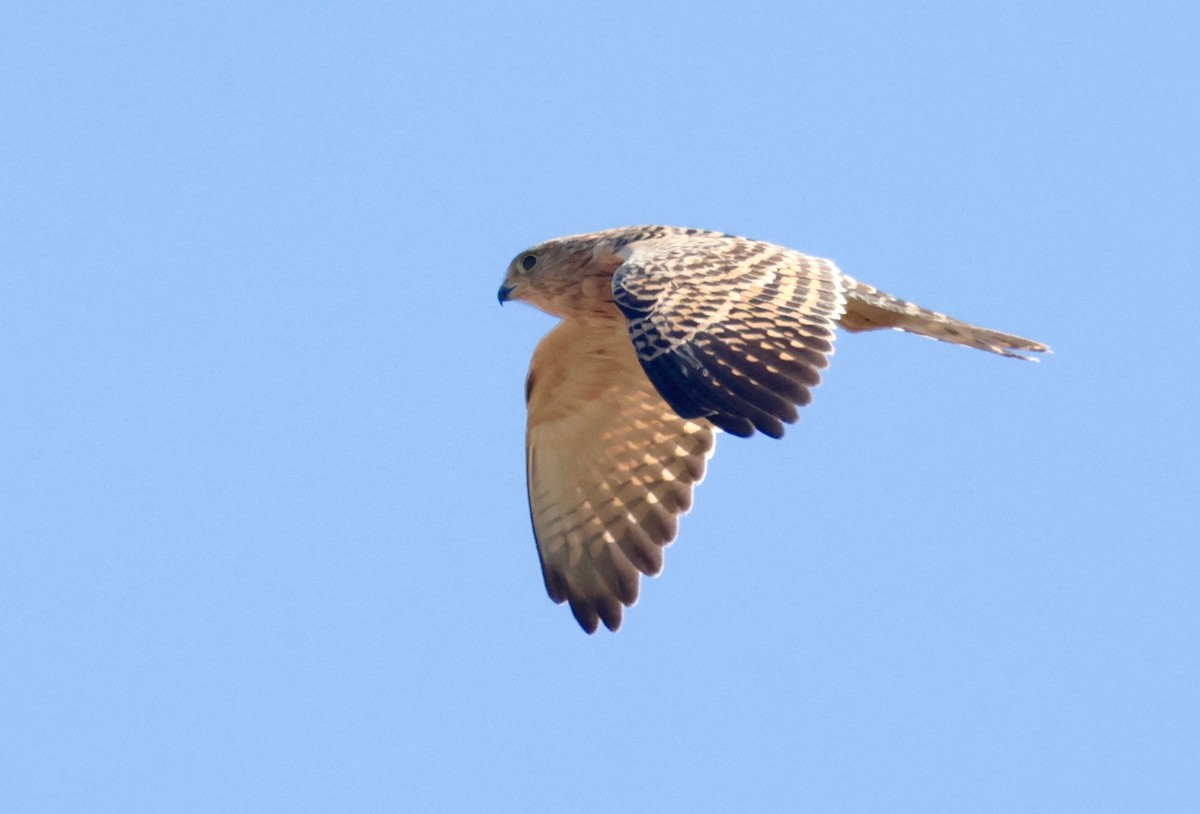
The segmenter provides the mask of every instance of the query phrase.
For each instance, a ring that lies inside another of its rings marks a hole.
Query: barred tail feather
[[[848,277],[844,277],[847,301],[845,313],[839,318],[839,327],[852,332],[892,328],[918,334],[943,341],[975,348],[1008,357],[1032,361],[1037,359],[1018,352],[1047,353],[1051,352],[1047,345],[1018,336],[976,326],[924,308],[900,299]]]

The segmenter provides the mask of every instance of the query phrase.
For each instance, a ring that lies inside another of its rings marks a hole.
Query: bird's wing
[[[565,320],[540,342],[534,354],[528,378],[527,478],[531,517],[547,591],[556,603],[567,601],[580,625],[591,634],[601,621],[612,631],[620,626],[623,608],[637,601],[640,573],[655,575],[662,569],[663,547],[675,538],[678,516],[690,508],[693,488],[702,478],[714,445],[714,429],[704,420],[681,418],[658,394],[639,367],[623,325],[616,320],[586,321]]]
[[[758,430],[776,438],[784,433],[783,423],[797,420],[796,406],[807,404],[833,349],[835,324],[847,305],[841,275],[832,262],[769,244],[729,236],[704,234],[671,236],[631,243],[617,252],[625,261],[613,274],[613,300],[625,317],[638,360],[655,387],[682,418],[705,418],[734,435],[747,436]]]

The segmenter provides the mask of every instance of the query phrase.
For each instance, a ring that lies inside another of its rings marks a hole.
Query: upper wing
[[[714,444],[714,431],[705,421],[680,418],[656,392],[638,366],[623,325],[616,321],[564,321],[543,339],[535,351],[528,380],[527,474],[531,517],[547,590],[554,602],[569,601],[577,621],[591,634],[601,620],[612,631],[621,624],[622,605],[631,606],[638,598],[639,572],[654,576],[662,569],[662,547],[675,539],[678,515],[690,509],[693,485],[701,481]]]
[[[712,423],[736,435],[749,436],[756,429],[776,438],[784,433],[783,423],[797,420],[796,405],[807,404],[830,355],[836,322],[846,307],[841,273],[831,262],[770,244],[730,236],[705,234],[673,236],[633,243],[618,252],[626,259],[613,276],[613,300],[628,320],[628,330],[639,360],[651,382],[681,417],[707,417]]]

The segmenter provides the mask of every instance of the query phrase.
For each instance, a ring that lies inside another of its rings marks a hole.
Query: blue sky
[[[0,805],[6,811],[1193,811],[1200,796],[1200,491],[1195,306],[1200,215],[1199,13],[1186,3],[685,4],[11,4],[0,24]],[[531,351],[553,320],[524,306],[498,308],[494,293],[513,254],[551,236],[645,222],[705,227],[766,239],[836,260],[847,273],[934,309],[1050,343],[1057,353],[1034,366],[894,333],[845,336],[815,402],[784,441],[723,439],[661,578],[647,583],[622,632],[588,637],[544,595],[524,502],[522,381]]]

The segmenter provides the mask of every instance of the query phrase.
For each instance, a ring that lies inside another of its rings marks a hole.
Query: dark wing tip
[[[573,597],[569,601],[572,612],[575,618],[583,630],[590,635],[597,631],[599,623],[599,615],[593,604],[584,599]]]
[[[546,566],[543,559],[543,575],[545,587],[548,595],[555,604],[560,604],[568,600],[568,588],[566,578],[561,572]]]
[[[616,632],[621,627],[623,606],[619,600],[611,596],[597,596],[593,597],[573,596],[568,599],[574,617],[582,629],[590,635],[595,633],[598,629],[601,621],[609,631]]]

